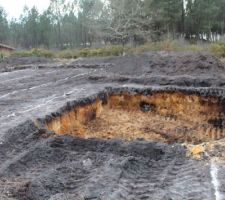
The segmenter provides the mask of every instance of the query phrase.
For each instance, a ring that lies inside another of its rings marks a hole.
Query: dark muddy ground
[[[90,139],[86,140],[69,136],[56,136],[51,133],[37,128],[33,121],[37,118],[43,117],[62,107],[66,102],[84,98],[102,91],[105,87],[152,88],[173,88],[205,91],[209,90],[217,96],[224,98],[225,74],[224,66],[215,58],[206,54],[178,53],[149,53],[138,55],[128,55],[121,57],[99,58],[90,58],[67,61],[51,60],[39,58],[14,58],[1,63],[0,84],[0,136],[1,140],[0,149],[0,199],[37,200],[66,200],[70,199],[117,200],[123,199],[132,200],[146,199],[151,200],[181,200],[185,199],[202,200],[220,200],[225,199],[225,176],[224,165],[207,160],[199,161],[186,157],[186,148],[179,144],[169,145],[139,140],[131,142]]]

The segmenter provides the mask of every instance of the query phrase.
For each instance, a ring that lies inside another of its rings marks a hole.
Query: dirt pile
[[[185,149],[178,145],[166,145],[153,142],[140,141],[128,142],[124,142],[117,140],[113,140],[83,139],[70,136],[55,136],[37,128],[33,122],[29,121],[9,131],[4,142],[1,146],[1,163],[0,174],[1,194],[5,199],[12,198],[23,200],[28,199],[38,200],[67,198],[76,199],[159,199],[189,199],[195,194],[196,199],[213,199],[214,195],[214,191],[211,187],[208,165],[204,162],[187,159],[185,155]],[[182,190],[181,194],[178,192]]]
[[[79,59],[70,64],[73,66],[79,68],[86,68],[91,67],[91,69],[98,69],[98,74],[90,75],[89,80],[96,81],[103,83],[111,82],[130,83],[145,85],[149,85],[162,86],[169,85],[185,87],[222,87],[225,85],[224,76],[224,65],[216,58],[208,54],[178,53],[159,52],[157,53],[149,53],[134,55],[129,55],[116,57],[100,58],[91,58]]]
[[[194,76],[198,74],[203,75],[209,75],[214,74],[218,75],[220,72],[224,72],[224,67],[222,63],[212,55],[204,53],[186,53],[161,52],[155,53],[149,53],[120,56],[116,57],[96,58],[92,58],[78,59],[71,64],[78,67],[85,66],[90,66],[95,67],[108,66],[108,72],[113,72],[117,74],[130,75],[154,74],[155,75],[167,75],[172,76],[187,75]]]

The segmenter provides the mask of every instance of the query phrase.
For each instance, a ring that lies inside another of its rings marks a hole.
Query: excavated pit
[[[53,114],[45,119],[45,128],[59,135],[69,134],[86,139],[92,138],[105,139],[119,139],[131,141],[138,139],[143,139],[149,141],[158,141],[167,143],[182,142],[197,144],[203,142],[207,142],[225,137],[224,120],[225,113],[223,100],[218,97],[214,97],[210,95],[202,95],[198,92],[176,91],[163,91],[139,92],[122,91],[118,92],[105,93],[97,96],[91,100],[85,100],[81,103],[68,103],[66,107],[59,112]]]
[[[112,200],[163,200],[167,199],[180,200],[210,200],[223,199],[225,195],[225,144],[224,125],[225,89],[225,69],[223,64],[211,55],[197,53],[184,53],[156,52],[121,56],[117,57],[76,59],[75,61],[51,61],[47,64],[38,58],[26,58],[4,61],[0,66],[0,71],[8,71],[0,74],[0,105],[1,109],[0,158],[0,199],[9,200],[62,200],[75,199]],[[141,137],[146,140],[134,140]]]

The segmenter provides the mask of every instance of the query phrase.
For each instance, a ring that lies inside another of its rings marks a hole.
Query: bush
[[[192,45],[188,45],[185,49],[185,51],[198,52],[205,51],[209,50],[208,49],[199,45],[191,44]]]
[[[200,45],[189,44],[186,42],[182,42],[174,40],[175,41],[169,40],[165,40],[167,41],[154,42],[150,42],[136,48],[132,49],[129,50],[130,53],[141,53],[149,51],[171,51],[180,52],[187,51],[196,52],[204,51],[208,50],[204,47]]]
[[[35,49],[33,49],[26,51],[18,51],[13,53],[14,56],[29,57],[34,56],[41,57],[45,57],[50,58],[54,57],[54,53],[53,52],[49,50],[43,49],[33,48]]]
[[[219,57],[225,57],[225,43],[214,43],[216,44],[212,44],[210,49],[213,54]]]
[[[94,49],[90,48],[81,49],[79,52],[79,56],[83,57],[100,56],[118,56],[123,54],[124,50],[125,49],[121,46],[111,46],[107,47]]]
[[[199,44],[191,44],[186,41],[182,40],[164,40],[166,41],[154,42],[150,42],[140,46],[136,48],[129,47],[125,47],[117,45],[109,46],[101,48],[86,48],[79,50],[73,49],[69,49],[56,52],[44,49],[34,49],[27,51],[17,51],[12,55],[25,57],[34,56],[51,58],[53,57],[58,58],[71,59],[75,59],[79,57],[90,57],[113,56],[119,56],[124,54],[122,53],[141,53],[151,51],[174,51],[179,52],[188,51],[195,52],[208,51],[210,46],[212,52],[217,55],[221,57],[225,57],[225,43],[219,43],[211,45],[205,44],[207,45]]]
[[[110,47],[98,48],[87,48],[79,50],[64,50],[57,52],[58,53],[49,50],[43,49],[39,49],[37,48],[29,50],[23,51],[18,51],[13,53],[14,56],[27,57],[36,56],[41,57],[45,57],[50,58],[55,57],[69,59],[75,59],[79,57],[91,57],[96,56],[94,57],[101,56],[118,56],[123,54],[124,50],[125,49],[121,46],[108,46]]]
[[[0,51],[0,62],[2,62],[4,58],[3,52],[2,54]]]
[[[79,51],[79,56],[83,57],[87,57],[90,56],[90,49],[86,48]]]
[[[119,56],[123,54],[124,52],[124,48],[121,46],[112,46],[108,47],[102,49],[103,53],[103,56]]]
[[[13,53],[12,56],[26,57],[28,57],[32,56],[31,51],[17,51]]]
[[[54,53],[53,52],[49,50],[43,49],[42,49],[35,48],[31,50],[32,55],[40,57],[42,57],[50,58],[54,57]]]
[[[4,59],[10,56],[10,53],[8,52],[1,52],[0,50],[0,62],[3,62]]]
[[[166,40],[167,41],[157,42],[150,42],[140,46],[134,49],[131,49],[131,52],[134,53],[141,53],[149,51],[171,51],[178,50],[178,44],[172,41]]]
[[[59,53],[55,56],[57,57],[67,59],[75,59],[79,57],[79,55],[78,51],[74,50],[65,50],[58,52]]]

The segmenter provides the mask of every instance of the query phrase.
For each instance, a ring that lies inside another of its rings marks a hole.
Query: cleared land
[[[74,199],[114,200],[119,199],[146,199],[151,200],[178,199],[224,199],[225,168],[223,164],[225,148],[224,142],[225,68],[217,59],[207,54],[177,53],[169,53],[161,52],[117,57],[97,58],[89,58],[66,61],[37,58],[16,58],[7,60],[1,64],[0,83],[0,126],[1,134],[0,157],[0,199],[39,200]],[[201,159],[197,160],[187,156],[188,152],[195,154]],[[178,143],[186,144],[190,151],[186,147]]]

